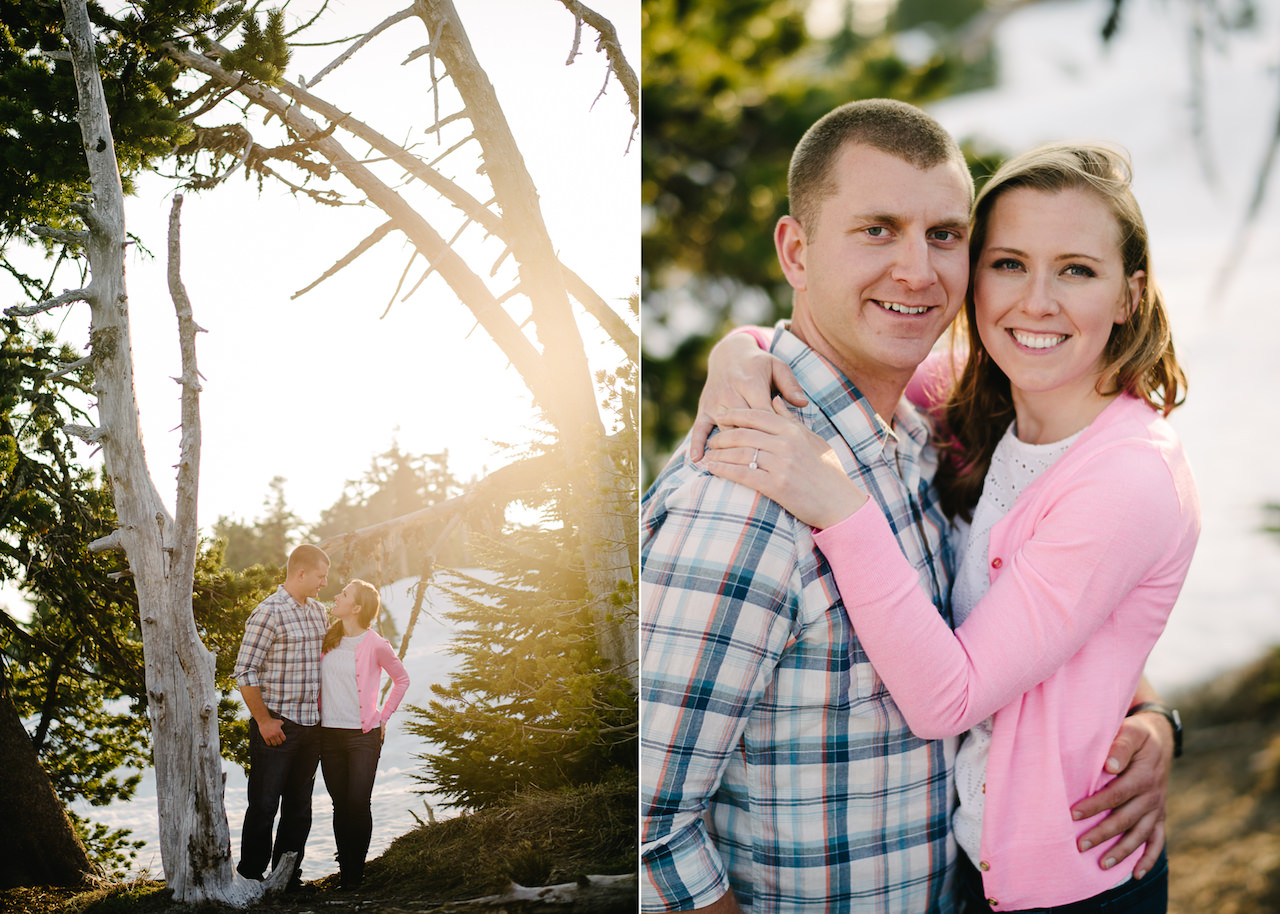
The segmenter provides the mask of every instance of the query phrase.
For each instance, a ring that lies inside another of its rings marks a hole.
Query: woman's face
[[[359,608],[355,601],[353,584],[348,584],[343,590],[336,595],[332,609],[330,614],[336,619],[355,618],[358,614]]]
[[[1020,187],[1004,193],[994,202],[983,247],[975,266],[973,291],[977,329],[986,350],[1011,381],[1016,406],[1036,397],[1064,408],[1074,399],[1096,399],[1098,382],[1104,369],[1103,352],[1114,325],[1124,322],[1142,293],[1146,274],[1124,275],[1117,220],[1099,195],[1078,189],[1049,192]]]

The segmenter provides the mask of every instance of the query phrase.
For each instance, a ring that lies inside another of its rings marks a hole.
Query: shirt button
[[[986,901],[990,907],[994,907],[998,906],[999,902],[993,898],[987,898]]]
[[[990,866],[988,862],[982,860],[979,864],[979,868],[984,872],[990,871]]]
[[[1001,558],[997,557],[991,561],[991,567],[998,569],[1002,567],[1003,562]]]

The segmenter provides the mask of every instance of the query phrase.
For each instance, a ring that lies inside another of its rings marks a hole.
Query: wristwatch
[[[1181,756],[1183,749],[1183,729],[1180,714],[1176,709],[1159,702],[1149,701],[1136,704],[1127,711],[1126,718],[1140,712],[1148,711],[1160,714],[1168,720],[1173,730],[1174,738],[1174,748],[1173,757],[1177,758]]]

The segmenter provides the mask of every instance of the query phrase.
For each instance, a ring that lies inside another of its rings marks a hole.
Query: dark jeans
[[[1115,888],[1083,900],[1062,905],[1003,913],[1008,914],[1166,914],[1168,893],[1168,865],[1166,853],[1162,852],[1155,866],[1140,880],[1132,879]],[[958,881],[965,914],[986,914],[992,910],[984,898],[980,875],[965,853],[960,852]]]
[[[250,720],[250,766],[247,789],[248,799],[242,831],[241,857],[237,870],[246,878],[262,878],[268,863],[274,868],[284,853],[294,851],[298,853],[291,882],[300,881],[301,862],[312,819],[312,794],[320,750],[320,726],[302,726],[287,719],[281,719],[285,740],[280,746],[268,746],[263,739],[256,721]],[[280,817],[273,846],[271,831],[278,809]]]
[[[371,795],[381,749],[381,733],[378,727],[366,733],[360,730],[323,727],[321,741],[321,762],[324,781],[333,803],[333,825],[341,883],[345,887],[356,887],[361,884],[372,831]]]

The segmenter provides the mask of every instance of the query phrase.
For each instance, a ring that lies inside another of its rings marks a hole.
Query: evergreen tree
[[[284,568],[289,551],[298,541],[299,532],[303,525],[301,519],[287,506],[284,490],[286,479],[276,475],[269,484],[269,492],[263,503],[263,514],[255,521],[247,522],[221,515],[213,526],[215,537],[224,543],[223,559],[227,567],[240,572],[258,565],[279,569]]]
[[[541,513],[538,524],[510,525],[499,537],[477,538],[473,545],[482,573],[449,572],[447,589],[459,607],[448,615],[459,628],[451,650],[462,662],[449,684],[433,686],[437,697],[426,707],[412,707],[408,729],[434,744],[419,780],[460,807],[479,808],[501,803],[517,792],[597,783],[636,769],[637,706],[635,693],[623,671],[609,667],[598,651],[599,614],[593,611],[580,551],[573,548],[573,534],[561,516],[571,468],[566,466],[523,501]],[[598,375],[617,427],[611,439],[614,470],[627,484],[604,487],[597,510],[634,515],[636,468],[636,379],[633,365],[615,375]],[[639,561],[634,531],[626,547],[633,563]],[[635,605],[630,594],[617,594],[616,608]],[[633,624],[634,620],[614,619],[615,625]]]
[[[405,453],[394,440],[388,450],[372,458],[369,468],[358,480],[348,480],[338,501],[321,512],[320,520],[310,529],[310,539],[319,542],[425,509],[462,494],[462,485],[448,468],[448,450],[435,454],[414,455]],[[359,577],[379,585],[424,572],[420,557],[432,549],[446,522],[441,522],[417,528],[374,553],[335,554],[336,570],[341,578]],[[435,551],[435,563],[447,565],[464,564],[465,542],[458,534]]]

